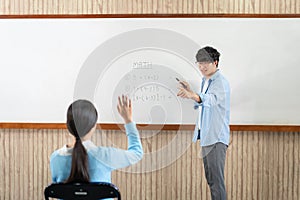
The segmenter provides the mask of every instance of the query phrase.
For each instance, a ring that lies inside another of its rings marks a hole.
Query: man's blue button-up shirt
[[[223,75],[218,70],[210,79],[209,85],[206,91],[203,91],[198,94],[202,100],[201,103],[195,103],[195,109],[198,109],[201,105],[202,111],[199,115],[201,122],[201,127],[199,127],[197,122],[194,133],[193,142],[197,142],[198,132],[200,128],[200,146],[206,146],[211,145],[220,142],[229,145],[230,133],[229,125],[230,117],[230,87],[229,83]],[[202,89],[205,79],[203,77],[202,84]]]

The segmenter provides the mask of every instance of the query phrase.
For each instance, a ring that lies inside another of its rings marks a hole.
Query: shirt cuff
[[[201,100],[201,103],[195,101],[194,106],[195,110],[196,109],[200,106],[202,105],[203,101],[203,94],[201,93],[197,93],[199,96]]]
[[[134,132],[137,132],[137,130],[135,122],[131,122],[129,123],[128,123],[124,125],[126,132],[127,135]]]

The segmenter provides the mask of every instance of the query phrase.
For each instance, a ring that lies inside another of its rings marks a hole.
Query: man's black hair
[[[207,47],[202,48],[197,52],[196,57],[197,62],[213,62],[217,61],[217,65],[216,66],[218,67],[219,60],[220,54],[215,48],[209,46],[205,46]]]

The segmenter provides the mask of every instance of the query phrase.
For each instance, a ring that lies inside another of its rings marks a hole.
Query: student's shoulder
[[[50,154],[50,159],[53,159],[57,157],[64,156],[71,156],[71,152],[72,153],[68,148],[67,150],[66,146],[63,146],[63,147],[52,152],[51,156]]]
[[[58,156],[59,155],[58,151],[60,150],[56,149],[58,150],[53,151],[50,156],[50,160],[52,160]]]
[[[123,149],[115,148],[117,147],[107,146],[98,146],[95,148],[91,149],[88,151],[88,155],[97,159],[98,160],[102,160],[111,159],[112,154],[113,155],[116,155],[120,153],[120,151],[124,151]]]
[[[95,153],[95,152],[99,154],[104,154],[108,152],[113,151],[116,149],[119,149],[111,146],[96,146],[96,147],[88,149],[88,154],[91,153]]]

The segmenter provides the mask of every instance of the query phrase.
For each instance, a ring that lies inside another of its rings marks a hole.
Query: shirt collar
[[[216,79],[219,75],[219,69],[217,69],[215,73],[210,77],[210,81],[211,79],[212,81]],[[204,77],[203,76],[202,81],[205,81],[207,79]]]
[[[68,148],[67,145],[65,145],[60,149],[59,148],[58,153],[61,155],[67,156],[68,155],[72,155],[73,147],[72,148]],[[82,142],[83,146],[85,147],[88,152],[89,150],[94,148],[97,147],[93,142],[89,140],[86,140]]]

